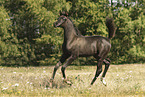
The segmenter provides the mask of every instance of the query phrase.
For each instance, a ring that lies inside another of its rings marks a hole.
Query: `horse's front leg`
[[[64,82],[70,85],[73,84],[71,82],[67,81],[66,75],[65,74],[65,70],[67,66],[73,62],[76,58],[77,57],[71,56],[70,56],[67,61],[62,67],[61,69],[64,80]]]
[[[55,65],[52,76],[50,82],[52,83],[54,79],[56,72],[58,69],[65,61],[69,56],[70,55],[63,54],[61,57],[60,61]]]

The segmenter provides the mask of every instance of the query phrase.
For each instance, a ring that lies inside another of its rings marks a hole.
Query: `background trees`
[[[145,30],[145,10],[144,6],[145,2],[141,0],[137,1],[126,0],[121,2],[120,0],[115,2],[111,0],[68,0],[1,0],[0,3],[0,65],[15,66],[19,66],[36,65],[34,66],[43,65],[48,65],[55,64],[59,60],[61,53],[61,45],[63,41],[63,30],[58,28],[56,30],[53,26],[53,23],[57,18],[59,14],[59,10],[64,10],[68,11],[72,19],[83,35],[101,35],[106,37],[108,36],[107,29],[105,23],[106,17],[113,17],[117,27],[116,35],[114,39],[111,40],[112,46],[111,51],[108,57],[113,61],[111,62],[115,64],[122,63],[139,63],[145,61],[145,47],[144,43],[145,41],[144,37],[145,33],[144,28]],[[82,58],[78,61],[74,62],[74,64],[80,64],[78,63],[85,64],[86,62],[86,58]],[[88,64],[95,64],[89,57],[88,59]]]

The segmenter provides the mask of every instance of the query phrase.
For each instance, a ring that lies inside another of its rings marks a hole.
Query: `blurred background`
[[[145,61],[145,4],[145,0],[0,0],[0,65],[5,66],[48,66],[56,64],[59,60],[62,53],[61,46],[63,42],[63,29],[59,28],[54,28],[53,24],[59,16],[59,10],[66,11],[70,14],[69,15],[82,34],[86,36],[95,35],[100,35],[108,38],[108,32],[107,28],[105,24],[106,17],[110,17],[114,18],[114,21],[117,27],[116,35],[111,41],[112,47],[110,52],[108,56],[111,60],[112,64],[139,63],[144,63]],[[73,65],[95,65],[96,63],[95,59],[89,57],[87,58],[80,58],[73,63]]]

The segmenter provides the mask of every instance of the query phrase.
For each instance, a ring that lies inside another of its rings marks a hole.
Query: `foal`
[[[115,25],[113,21],[113,19],[107,19],[106,21],[106,25],[108,28],[109,32],[109,36],[108,38],[100,36],[84,36],[80,35],[79,31],[78,30],[74,25],[73,23],[69,18],[67,12],[60,12],[60,16],[56,22],[54,24],[55,27],[60,27],[64,29],[64,41],[62,47],[63,53],[61,57],[59,62],[58,62],[54,68],[53,74],[52,75],[51,82],[53,82],[56,72],[61,65],[66,61],[66,62],[62,67],[61,69],[63,77],[66,83],[70,82],[66,80],[65,70],[67,66],[73,62],[77,57],[84,57],[93,56],[96,58],[97,62],[97,68],[95,76],[92,81],[91,84],[92,86],[93,84],[102,71],[102,63],[106,64],[105,65],[105,68],[103,74],[101,78],[102,83],[105,85],[106,85],[105,78],[105,76],[110,64],[110,60],[105,58],[107,57],[107,55],[110,50],[111,46],[110,39],[114,37],[116,29]]]

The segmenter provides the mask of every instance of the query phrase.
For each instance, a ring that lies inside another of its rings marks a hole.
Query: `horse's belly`
[[[95,55],[97,53],[94,49],[90,48],[86,48],[82,49],[79,49],[78,53],[79,51],[78,55],[82,57],[85,57]]]

